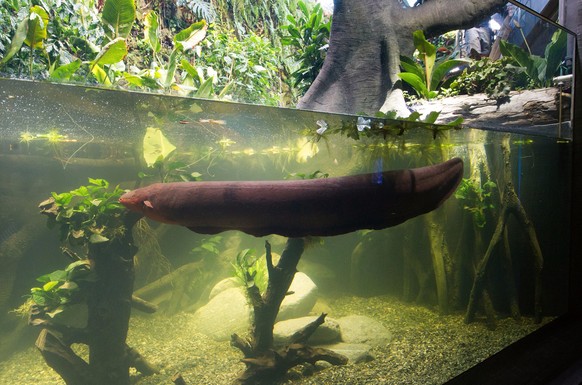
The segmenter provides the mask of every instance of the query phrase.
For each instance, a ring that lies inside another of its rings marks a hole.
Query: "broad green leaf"
[[[535,68],[533,60],[531,55],[527,52],[521,48],[513,44],[507,42],[503,40],[500,40],[500,49],[501,53],[505,56],[512,57],[520,66],[525,68],[528,76],[533,79],[538,79],[537,69]]]
[[[204,98],[210,98],[214,95],[213,78],[214,77],[210,77],[204,81],[196,92],[195,97]]]
[[[80,59],[79,59],[72,62],[58,67],[50,74],[50,78],[54,80],[69,80],[72,75],[76,72],[82,63]]]
[[[438,86],[447,73],[452,69],[458,66],[465,64],[469,64],[470,61],[459,59],[452,59],[450,60],[446,60],[435,64],[432,75],[431,84],[431,90],[436,90]],[[461,75],[461,71],[458,71],[457,75]]]
[[[428,98],[429,91],[425,83],[422,78],[418,77],[418,75],[412,73],[408,73],[399,73],[398,76],[403,80],[412,86],[419,96],[426,98]]]
[[[434,45],[427,41],[422,30],[416,30],[413,34],[413,40],[415,48],[419,51],[421,57],[424,63],[425,74],[426,82],[426,87],[431,90],[431,83],[433,68],[435,64],[436,58],[436,48]]]
[[[561,62],[564,58],[567,41],[567,34],[559,28],[552,36],[551,41],[546,47],[545,52],[545,59],[547,64],[544,72],[546,80],[550,80],[555,74]]]
[[[50,281],[46,283],[42,287],[44,291],[50,291],[56,287],[60,284],[60,281]]]
[[[407,72],[413,73],[420,77],[424,79],[425,75],[423,67],[420,65],[413,59],[409,57],[404,56],[400,56],[400,60],[401,60],[400,64],[406,73]]]
[[[101,66],[97,65],[93,65],[91,69],[91,71],[97,81],[102,84],[107,85],[111,85],[111,82],[105,71]]]
[[[205,38],[207,29],[208,27],[204,19],[200,21],[196,23],[194,23],[174,36],[174,42],[180,46],[183,51],[186,51],[193,48],[201,41]]]
[[[167,88],[171,87],[174,82],[174,77],[177,65],[177,60],[178,50],[177,46],[172,52],[168,60],[168,66],[166,72],[164,83],[164,87]]]
[[[28,28],[26,38],[24,42],[26,44],[32,48],[43,48],[43,42],[47,37],[47,29],[49,17],[47,12],[43,8],[39,6],[34,6],[30,8],[30,13],[28,23]]]
[[[189,61],[185,59],[182,59],[180,64],[181,64],[182,69],[184,69],[188,74],[188,75],[194,79],[198,79],[201,80],[195,67],[191,65]]]
[[[5,55],[0,62],[2,64],[7,62],[19,51],[27,36],[28,26],[28,19],[23,19],[18,25],[14,35],[12,38],[10,48],[6,51]]]
[[[120,38],[118,37],[126,38],[131,31],[135,17],[136,17],[134,0],[106,0],[101,14],[102,20],[108,28],[105,28],[105,32],[110,39]]]
[[[156,163],[156,162],[165,160],[176,148],[163,134],[159,128],[151,127],[147,127],[143,142],[143,147],[144,159],[148,167],[153,167]]]
[[[159,38],[159,21],[158,16],[154,10],[150,10],[144,17],[144,40],[146,40],[152,49],[154,53],[158,53],[161,48],[161,44]]]
[[[435,123],[437,119],[440,114],[440,111],[432,111],[424,118],[423,122],[431,124]]]
[[[122,60],[127,54],[127,46],[124,38],[116,38],[104,46],[96,57],[92,63],[93,66],[98,65],[109,65],[114,64]]]

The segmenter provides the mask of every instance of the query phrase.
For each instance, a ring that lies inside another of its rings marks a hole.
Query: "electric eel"
[[[428,212],[438,207],[455,191],[463,176],[463,163],[461,159],[455,158],[446,162],[426,167],[382,172],[381,177],[376,173],[332,178],[284,181],[224,181],[157,183],[125,193],[118,201],[126,207],[156,221],[184,226],[197,233],[214,234],[229,230],[238,230],[257,237],[273,234],[291,237],[339,235],[362,229],[382,229],[400,224],[408,219]]]

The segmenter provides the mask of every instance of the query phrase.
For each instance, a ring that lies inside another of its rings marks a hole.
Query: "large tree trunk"
[[[429,36],[434,36],[447,31],[476,23],[485,17],[493,7],[505,4],[504,0],[430,0],[421,6],[413,8],[403,8],[397,0],[335,0],[335,3],[329,48],[322,70],[298,105],[299,108],[331,112],[373,114],[380,110],[395,110],[405,112],[398,74],[401,53],[410,54],[412,46],[412,34],[414,30],[421,29]]]

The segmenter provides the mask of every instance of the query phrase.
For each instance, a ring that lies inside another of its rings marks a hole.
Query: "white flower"
[[[327,122],[326,122],[323,120],[319,120],[316,122],[319,127],[316,131],[317,134],[319,135],[323,135],[323,133],[327,130],[328,126]]]
[[[371,121],[370,119],[366,119],[362,117],[358,117],[357,122],[357,130],[360,132],[365,131],[363,130],[368,129],[372,127],[370,125]]]

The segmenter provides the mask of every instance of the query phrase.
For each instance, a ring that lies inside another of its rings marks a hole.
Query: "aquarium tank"
[[[255,4],[257,12],[228,19],[215,2],[177,1],[186,24],[168,28],[153,8],[137,18],[131,1],[108,0],[101,4],[60,2],[56,11],[12,1],[1,9],[9,23],[2,27],[0,70],[0,384],[80,384],[443,384],[568,313],[572,115],[573,38],[567,31],[512,2],[480,13],[480,19],[500,21],[495,29],[475,21],[475,29],[489,30],[476,51],[470,27],[434,37],[411,29],[409,49],[402,48],[398,67],[392,76],[401,86],[397,108],[377,111],[347,109],[322,85],[331,69],[310,55],[334,55],[334,22],[347,22],[341,8],[332,16],[319,5],[288,1],[285,23]],[[285,81],[263,59],[274,59],[273,46],[288,55]],[[55,35],[84,32],[65,44]],[[137,60],[139,49],[150,53],[148,63]],[[398,3],[399,12],[415,12],[418,8]],[[54,30],[57,17],[70,21]],[[269,28],[287,33],[281,41]],[[263,36],[249,31],[259,23]],[[306,28],[318,31],[307,40]]]

